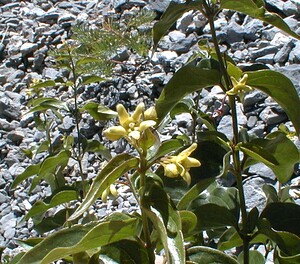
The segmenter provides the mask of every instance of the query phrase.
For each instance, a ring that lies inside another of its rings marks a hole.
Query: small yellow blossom
[[[227,95],[238,95],[241,101],[243,102],[244,100],[245,93],[252,91],[253,89],[251,86],[247,85],[246,84],[248,77],[247,73],[246,75],[245,73],[242,78],[238,81],[233,77],[231,75],[231,79],[233,86],[233,88],[228,91],[227,90]]]
[[[134,112],[130,115],[122,104],[117,105],[117,109],[118,117],[120,124],[119,126],[113,126],[109,128],[104,131],[104,135],[110,140],[114,141],[119,139],[123,137],[126,137],[130,139],[139,140],[142,132],[144,132],[147,128],[152,127],[156,124],[156,113],[154,108],[149,108],[148,110],[144,111],[145,106],[143,102],[137,105],[137,106]]]
[[[202,164],[197,159],[190,157],[189,157],[193,151],[197,148],[197,144],[193,143],[191,146],[180,153],[176,156],[171,156],[162,158],[161,160],[161,164],[164,168],[164,172],[165,176],[172,178],[174,178],[180,176],[189,184],[191,183],[191,177],[189,173],[190,168],[193,167],[198,167]]]

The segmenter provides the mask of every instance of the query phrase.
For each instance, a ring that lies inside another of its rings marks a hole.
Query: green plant
[[[134,149],[133,154],[123,153],[112,158],[101,170],[90,186],[79,207],[67,217],[64,228],[44,238],[34,241],[23,242],[30,249],[16,260],[16,263],[48,263],[60,259],[75,263],[99,263],[99,259],[109,262],[126,263],[154,263],[156,254],[163,254],[167,263],[264,263],[265,259],[259,252],[254,250],[256,245],[265,245],[267,253],[274,248],[274,262],[279,263],[298,263],[300,254],[299,205],[295,204],[284,187],[277,190],[266,184],[263,189],[268,199],[265,207],[260,213],[256,207],[247,209],[242,178],[248,167],[260,161],[271,168],[281,184],[286,183],[292,177],[294,165],[299,161],[299,151],[289,138],[290,132],[283,127],[263,138],[249,139],[246,131],[238,129],[236,100],[242,101],[245,93],[258,89],[272,97],[285,111],[294,125],[297,137],[300,132],[300,124],[298,116],[300,109],[299,97],[291,81],[282,74],[267,69],[244,72],[236,66],[229,56],[220,52],[214,25],[215,16],[223,9],[231,9],[254,17],[276,26],[292,36],[300,39],[296,33],[292,32],[280,17],[267,11],[262,0],[195,0],[182,3],[171,3],[159,22],[155,24],[153,31],[154,46],[156,47],[161,38],[179,17],[187,11],[196,9],[205,15],[211,28],[213,47],[201,60],[188,63],[176,72],[163,90],[155,105],[147,110],[141,102],[131,115],[121,104],[117,106],[119,125],[111,127],[104,131],[104,135],[110,140],[126,139]],[[101,220],[95,220],[84,224],[79,221],[91,205],[100,197],[105,201],[109,192],[114,192],[113,184],[125,173],[127,182],[138,202],[141,211],[131,215],[118,213],[111,214]],[[186,95],[217,84],[221,87],[231,109],[232,119],[233,138],[229,139],[217,130],[214,123],[189,100],[183,99]],[[190,111],[195,119],[199,117],[206,126],[206,130],[199,130],[195,127],[193,140],[176,138],[161,142],[156,128],[168,117],[183,111]],[[237,187],[221,187],[215,179],[234,175]],[[230,255],[223,252],[233,249],[238,249]]]

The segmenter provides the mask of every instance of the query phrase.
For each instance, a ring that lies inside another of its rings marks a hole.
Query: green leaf
[[[259,150],[263,150],[264,154],[268,152],[271,155],[277,160],[277,164],[272,164],[274,161],[266,160],[266,156],[262,157],[249,152],[242,148],[240,149],[250,156],[245,163],[245,168],[257,162],[262,162],[269,167],[270,167],[276,176],[279,182],[284,183],[288,181],[293,174],[294,170],[294,166],[299,160],[299,152],[297,148],[292,141],[288,139],[284,133],[278,131],[268,135],[266,139],[254,139],[249,143],[241,145],[250,148],[250,145],[256,146]]]
[[[178,3],[171,1],[168,7],[162,16],[160,20],[154,25],[153,30],[153,36],[154,50],[155,50],[157,46],[159,41],[166,33],[171,27],[184,13],[194,9],[198,9],[198,11],[200,7],[203,2],[203,0],[199,0],[191,1],[189,0],[184,3]]]
[[[280,249],[276,249],[274,253],[274,257],[275,261],[278,261],[278,263],[283,264],[296,264],[300,263],[300,253],[292,256],[286,256]]]
[[[170,113],[170,116],[173,120],[175,116],[182,113],[191,113],[191,110],[194,105],[195,104],[191,98],[184,98],[174,106]]]
[[[86,58],[79,59],[76,63],[76,67],[87,64],[92,63],[99,63],[100,61],[99,59],[91,57],[84,57]]]
[[[249,72],[245,72],[248,74],[247,85],[254,87],[258,89],[272,97],[282,108],[288,116],[295,128],[298,135],[300,135],[300,121],[299,117],[300,109],[300,100],[296,90],[291,80],[281,73],[270,70],[258,70],[260,71]]]
[[[253,207],[249,213],[248,214],[247,219],[247,223],[249,232],[253,232],[255,230],[259,216],[259,212],[257,208],[258,207]]]
[[[104,263],[116,263],[137,264],[148,264],[149,262],[149,258],[146,250],[145,247],[136,241],[130,240],[121,240],[121,241],[110,244],[101,248],[100,255],[100,259],[104,261],[106,262]]]
[[[264,257],[259,251],[255,250],[250,250],[249,253],[249,264],[263,264],[265,263],[265,259]],[[238,259],[237,259],[240,264],[244,264],[243,255],[244,257],[244,252],[241,252],[238,257]]]
[[[139,159],[128,154],[124,153],[117,156],[110,160],[108,164],[103,168],[94,180],[84,200],[75,212],[69,219],[71,221],[77,218],[85,212],[96,200],[110,184],[114,183],[116,179],[117,179],[121,176],[126,172],[132,169],[136,169],[139,164]]]
[[[54,98],[38,98],[32,101],[32,106],[33,106],[28,113],[33,113],[39,111],[44,111],[49,109],[54,110],[62,110],[69,111],[69,109],[66,103]]]
[[[197,247],[192,247],[187,250],[188,259],[194,262],[194,263],[217,264],[240,264],[237,261],[221,251],[209,247],[199,246],[195,246]]]
[[[48,81],[41,82],[37,84],[30,86],[30,88],[36,88],[34,89],[39,88],[52,87],[57,85],[54,80],[46,80]]]
[[[262,1],[260,0],[238,0],[240,1],[232,0],[221,0],[221,8],[224,9],[229,9],[237,11],[261,20],[278,28],[287,33],[293,37],[300,40],[300,36],[291,30],[289,27],[281,17],[275,13],[268,12],[264,7]]]
[[[32,176],[34,176],[38,174],[41,164],[42,163],[38,163],[38,164],[31,165],[26,168],[23,173],[19,174],[14,180],[10,188],[12,189],[16,188],[18,184]]]
[[[90,102],[86,104],[80,109],[85,110],[95,119],[99,121],[109,120],[117,116],[117,112],[113,111],[107,107],[103,105],[94,102]]]
[[[177,205],[178,210],[180,210],[187,209],[192,201],[196,198],[197,198],[199,194],[200,194],[205,190],[206,190],[209,185],[215,181],[215,179],[213,178],[208,178],[206,179],[202,179],[190,189],[180,200]]]
[[[270,203],[275,202],[279,202],[279,200],[276,189],[272,185],[268,184],[264,184],[262,187],[262,189],[266,196],[267,200],[267,204]]]
[[[228,250],[233,248],[238,247],[243,245],[243,241],[240,237],[238,233],[234,227],[230,227],[223,233],[218,242],[218,249],[223,251]]]
[[[176,72],[164,88],[160,96],[156,102],[156,109],[158,117],[158,123],[160,123],[176,104],[187,95],[191,93],[202,89],[208,87],[219,84],[220,83],[221,75],[217,70],[205,69],[189,64],[184,66]]]
[[[111,154],[109,150],[102,144],[97,140],[87,140],[86,145],[84,149],[86,152],[90,152],[97,153],[101,155],[108,160],[112,159],[111,158]]]
[[[118,241],[135,236],[139,230],[137,227],[138,221],[135,219],[127,219],[129,220],[117,221],[110,221],[99,223],[95,223],[87,225],[79,225],[69,228],[63,229],[49,236],[36,246],[25,254],[17,264],[46,264],[65,257],[81,252],[96,248]]]
[[[83,76],[81,77],[82,81],[81,84],[86,85],[92,83],[96,83],[104,81],[105,79],[99,76],[95,75],[91,75],[87,76]]]
[[[185,210],[181,210],[183,211],[179,211],[180,216],[181,220],[182,230],[184,237],[188,237],[191,233],[192,234],[194,229],[196,228],[197,224],[197,218],[195,214],[193,212]]]
[[[300,237],[300,206],[296,204],[290,203],[281,203],[275,202],[277,203],[272,203],[268,204],[261,214],[259,218],[267,218],[270,223],[272,227],[273,228],[278,231],[284,231],[289,232],[295,234]]]
[[[46,212],[49,209],[57,206],[77,199],[77,192],[73,190],[64,190],[54,195],[49,203],[46,203],[42,201],[37,201],[32,207],[26,215],[25,218],[25,220],[27,220],[31,217],[38,214]]]

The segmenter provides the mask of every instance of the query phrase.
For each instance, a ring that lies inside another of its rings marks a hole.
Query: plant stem
[[[142,219],[143,230],[145,242],[145,246],[147,250],[149,258],[150,264],[155,263],[155,258],[151,241],[149,226],[148,219],[144,208],[143,207],[143,203],[140,203]],[[140,182],[141,196],[143,197],[145,192],[146,180],[147,163],[146,156],[143,150],[139,152],[140,156]]]
[[[239,195],[240,203],[240,207],[242,218],[242,230],[238,233],[243,241],[244,264],[249,264],[249,238],[247,235],[247,213],[246,208],[245,197],[242,180],[242,171],[240,158],[239,151],[236,150],[235,147],[239,142],[239,137],[238,120],[237,116],[235,96],[229,96],[229,103],[232,113],[232,124],[233,134],[232,151],[234,167],[234,172],[236,179],[237,187]],[[225,83],[223,90],[225,87],[225,92],[231,88],[232,84],[223,59],[219,46],[216,34],[214,23],[214,17],[215,15],[208,5],[204,2],[205,11],[210,25],[212,37],[213,42],[214,46],[220,66],[220,70]]]

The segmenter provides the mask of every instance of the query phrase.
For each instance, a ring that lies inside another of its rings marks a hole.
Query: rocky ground
[[[29,197],[25,186],[12,191],[10,186],[14,178],[28,166],[30,161],[20,152],[20,147],[28,147],[38,143],[45,136],[34,127],[32,117],[23,114],[27,111],[25,89],[33,78],[54,78],[64,73],[52,67],[48,54],[49,50],[70,37],[70,26],[80,23],[86,23],[90,26],[98,26],[104,16],[111,14],[123,14],[143,9],[154,10],[158,17],[168,5],[168,0],[137,1],[125,0],[114,1],[80,0],[76,1],[44,0],[21,1],[13,0],[0,0],[0,246],[8,247],[7,252],[17,252],[14,239],[18,238],[22,239],[34,234],[31,222],[18,224],[24,215],[35,201],[49,193],[47,186],[41,186]],[[81,101],[96,99],[100,102],[112,108],[119,102],[123,102],[129,108],[141,101],[151,104],[162,88],[172,76],[173,72],[188,59],[191,50],[198,50],[197,41],[209,37],[209,28],[204,17],[200,14],[191,11],[187,13],[178,21],[173,29],[161,42],[157,51],[152,59],[138,74],[134,80],[123,72],[126,67],[134,73],[137,57],[132,54],[123,61],[124,67],[116,67],[116,74],[111,81],[96,85],[89,85],[80,96]],[[290,77],[300,95],[300,42],[282,33],[278,29],[246,16],[228,10],[220,14],[215,22],[222,50],[226,50],[239,65],[246,66],[250,63],[262,63]],[[252,135],[261,136],[274,129],[282,122],[291,127],[288,117],[277,104],[261,92],[254,92],[246,96],[244,105],[239,104],[239,125],[247,128]],[[276,181],[272,172],[262,165],[255,165],[250,170],[251,176],[245,182],[245,189],[250,205],[262,205],[266,199],[259,187],[266,182],[276,185]],[[266,0],[269,10],[278,12],[292,29],[300,35],[300,0]],[[136,202],[130,194],[126,193],[96,209],[100,217],[111,211],[128,211],[136,209]],[[200,101],[202,111],[215,115],[222,104],[223,93],[215,86],[210,92],[203,90]],[[190,116],[182,114],[177,117],[165,134],[190,132],[191,122]],[[225,106],[222,116],[218,116],[219,130],[231,137],[231,120],[230,113]],[[83,128],[90,139],[96,136],[103,128],[86,117]],[[113,151],[119,153],[127,149],[127,145],[114,144]],[[93,164],[88,177],[95,177],[98,164]],[[53,96],[68,99],[69,95],[58,90]],[[73,128],[66,117],[63,126]],[[298,176],[290,184],[298,185],[300,181]],[[88,159],[93,160],[92,156]]]

